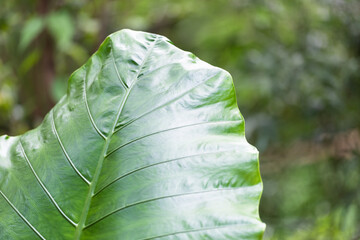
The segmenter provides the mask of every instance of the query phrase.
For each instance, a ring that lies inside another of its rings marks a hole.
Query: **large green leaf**
[[[258,217],[258,207],[262,184],[258,168],[258,151],[247,143],[244,134],[244,121],[237,107],[232,80],[229,74],[200,60],[190,53],[178,49],[165,37],[147,33],[124,30],[109,36],[87,63],[70,77],[68,92],[45,118],[39,127],[21,136],[14,137],[2,136],[0,142],[0,239],[159,239],[261,239],[265,227]]]

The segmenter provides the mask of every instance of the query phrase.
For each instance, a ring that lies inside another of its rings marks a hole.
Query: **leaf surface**
[[[258,208],[262,187],[259,171],[257,150],[247,143],[244,134],[244,121],[237,107],[232,79],[229,74],[198,59],[191,53],[176,48],[167,38],[153,34],[128,30],[122,30],[109,36],[87,63],[71,75],[67,93],[45,118],[39,127],[19,137],[0,136],[0,239],[203,239],[261,239],[265,226],[259,219]]]

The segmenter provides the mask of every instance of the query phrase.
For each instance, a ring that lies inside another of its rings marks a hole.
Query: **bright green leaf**
[[[47,25],[49,30],[51,34],[54,38],[58,47],[62,50],[65,50],[71,43],[75,32],[74,23],[71,17],[67,12],[63,11],[57,11],[59,12],[54,12],[49,15],[47,19]]]
[[[43,20],[41,17],[35,17],[27,21],[24,27],[21,32],[21,34],[19,46],[20,50],[23,50],[28,47],[29,44],[40,34],[44,27]]]
[[[244,134],[244,121],[237,107],[232,79],[227,72],[203,62],[190,53],[178,49],[164,37],[147,33],[124,30],[110,35],[88,62],[70,77],[68,92],[45,118],[39,127],[21,136],[14,137],[2,136],[0,142],[0,239],[130,239],[261,239],[265,225],[259,220],[258,207],[262,186],[259,170],[257,150],[247,143]]]

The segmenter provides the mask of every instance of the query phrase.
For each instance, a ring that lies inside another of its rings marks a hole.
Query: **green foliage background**
[[[260,161],[264,184],[264,192],[260,208],[262,220],[267,224],[265,239],[357,239],[360,235],[360,191],[358,187],[360,180],[359,134],[360,112],[360,2],[356,0],[275,0],[271,1],[259,0],[191,0],[125,1],[45,0],[2,0],[0,11],[0,134],[17,135],[37,126],[44,115],[66,91],[67,80],[71,73],[85,62],[109,33],[125,28],[154,32],[167,36],[180,48],[191,51],[200,58],[212,64],[228,70],[234,78],[239,107],[246,120],[247,139],[260,150]]]

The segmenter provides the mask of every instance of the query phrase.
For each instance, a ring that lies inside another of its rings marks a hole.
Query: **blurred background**
[[[1,0],[0,15],[0,134],[17,135],[37,126],[48,111],[66,92],[68,76],[88,59],[108,34],[124,28],[153,32],[167,36],[180,48],[191,51],[201,59],[227,70],[232,74],[236,88],[238,104],[246,120],[247,139],[260,150],[261,171],[264,183],[264,192],[261,200],[260,215],[267,227],[264,239],[355,239],[360,239],[360,25],[360,1],[356,0],[206,0],[155,0],[95,0],[90,2],[83,0]]]

